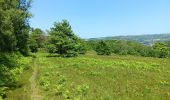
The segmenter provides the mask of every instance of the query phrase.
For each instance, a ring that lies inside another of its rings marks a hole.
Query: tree
[[[32,29],[30,36],[30,38],[35,40],[38,46],[38,48],[43,48],[44,47],[44,43],[46,38],[45,33],[39,28],[34,28],[36,29]]]
[[[28,52],[28,44],[27,46],[28,38],[29,26],[28,19],[30,18],[30,14],[28,10],[30,6],[30,1],[26,0],[0,0],[0,46],[0,52],[13,52],[17,51],[21,52],[21,53],[26,55]]]
[[[61,56],[65,57],[69,57],[78,56],[78,55],[80,52],[81,45],[80,38],[77,37],[72,30],[72,29],[68,21],[66,20],[61,21],[63,22],[54,23],[54,27],[52,28],[51,29],[48,33],[49,34],[49,38],[47,47],[49,52],[52,53],[56,53],[60,55]]]
[[[36,53],[34,52],[38,52],[38,45],[36,41],[37,40],[35,40],[31,38],[29,41],[29,49],[32,51],[30,52]]]
[[[18,54],[15,52],[19,52],[23,54],[23,55],[27,55],[28,53],[28,41],[29,25],[28,21],[30,17],[29,9],[31,0],[0,0],[0,98],[5,96],[5,91],[4,93],[6,87],[10,87],[14,85],[16,83],[20,73],[22,70],[21,65],[20,65],[18,60],[19,58]]]
[[[37,52],[38,50],[38,48],[43,48],[44,46],[44,45],[46,38],[45,34],[41,29],[37,28],[36,29],[32,29],[31,33],[30,31],[29,40],[29,48],[31,51],[32,52]]]
[[[95,50],[96,51],[98,55],[111,55],[111,48],[105,43],[107,42],[101,41],[100,41],[97,46]]]
[[[80,42],[78,50],[79,54],[85,54],[87,52],[88,46],[85,40],[81,39],[78,40],[80,41],[79,44]]]
[[[169,45],[163,42],[156,42],[153,46],[153,47],[155,50],[159,50],[159,57],[162,58],[169,57],[170,55],[170,48],[167,46]]]

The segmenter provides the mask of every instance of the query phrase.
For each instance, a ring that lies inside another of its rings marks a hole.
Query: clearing
[[[48,58],[48,53],[36,53],[37,58],[32,62],[30,64],[34,69],[33,73],[31,69],[27,70],[21,78],[21,82],[26,81],[19,89],[15,89],[8,93],[7,97],[11,100],[10,98],[17,98],[15,100],[30,100],[30,95],[35,100],[59,100],[68,99],[75,100],[73,99],[80,100],[112,100],[116,99],[123,100],[144,100],[142,99],[151,100],[166,100],[170,99],[170,59],[163,59],[147,57],[122,56],[117,55],[107,56],[97,56],[94,52],[89,52],[88,54],[73,58],[65,58],[52,56]],[[31,76],[31,82],[28,81]],[[31,87],[33,91],[31,93],[30,89]],[[20,96],[15,94],[20,93]]]

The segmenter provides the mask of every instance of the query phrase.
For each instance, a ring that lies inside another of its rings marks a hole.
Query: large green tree
[[[29,25],[28,20],[30,18],[30,14],[28,10],[30,6],[30,0],[0,0],[0,51],[3,52],[11,52],[18,51],[22,53],[23,54],[27,54],[28,48],[27,44],[28,40]]]
[[[81,46],[82,46],[81,43],[81,39],[76,36],[73,32],[71,27],[68,21],[66,20],[61,21],[63,22],[57,22],[57,23],[55,22],[54,26],[49,32],[49,40],[48,49],[50,53],[57,53],[61,56],[67,57],[76,56],[79,54],[82,49]]]

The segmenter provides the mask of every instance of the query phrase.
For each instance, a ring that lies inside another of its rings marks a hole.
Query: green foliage
[[[102,41],[100,41],[97,46],[95,50],[96,51],[98,55],[111,55],[111,49],[107,44],[106,42]]]
[[[102,40],[100,39],[105,40],[125,40],[138,42],[143,44],[149,46],[153,45],[155,42],[162,41],[169,41],[170,39],[170,33],[166,33],[162,34],[157,34],[143,35],[135,35],[121,36],[108,37],[98,38],[92,38],[88,40]]]
[[[38,48],[43,48],[45,44],[46,37],[44,33],[41,29],[37,28],[36,29],[32,29],[32,30],[29,36],[29,48],[31,51],[32,52],[38,52]]]
[[[89,86],[85,84],[81,85],[80,85],[76,87],[76,91],[77,93],[75,94],[79,95],[76,97],[79,97],[81,99],[85,96],[87,95],[89,88]]]
[[[153,48],[161,52],[159,52],[159,57],[162,58],[170,57],[170,47],[168,46],[169,45],[164,42],[156,42],[153,46]]]
[[[19,77],[23,70],[23,68],[19,60],[20,59],[20,55],[13,53],[0,53],[0,96],[6,95],[5,94],[6,87],[7,88],[15,86],[13,87],[15,87],[17,82],[18,82]]]
[[[66,85],[67,81],[65,77],[66,76],[61,75],[59,78],[58,82],[57,80],[56,89],[56,96],[62,96],[66,99],[80,100],[84,100],[84,98],[87,94],[89,89],[89,86],[84,84],[83,85],[73,86],[73,84],[71,84],[71,89],[70,90],[66,89]]]
[[[31,39],[29,41],[29,48],[31,51],[31,52],[35,53],[33,52],[38,52],[38,45],[36,41],[37,40]]]
[[[0,100],[4,100],[3,99],[0,95]]]
[[[42,77],[40,80],[40,82],[39,82],[42,87],[45,91],[48,91],[49,89],[50,84],[50,80],[46,77]]]
[[[46,76],[50,82],[49,90],[47,91],[40,87],[40,92],[44,99],[65,100],[69,99],[74,100],[107,100],[120,99],[124,100],[129,99],[142,99],[140,100],[147,99],[167,99],[170,97],[169,93],[170,89],[170,85],[169,76],[170,71],[169,63],[170,65],[169,59],[163,58],[159,59],[159,58],[148,57],[132,56],[129,55],[125,56],[116,55],[110,56],[104,56],[106,55],[100,56],[96,55],[95,52],[89,52],[85,55],[77,57],[68,58],[58,57],[46,57],[47,53],[40,53],[40,52],[36,54],[39,60],[37,60],[37,65],[39,65],[39,69],[38,80],[41,80],[42,77]]]
[[[21,73],[23,69],[19,62],[20,54],[15,52],[19,52],[24,55],[28,55],[28,41],[29,25],[28,21],[31,15],[30,14],[28,10],[30,6],[30,0],[0,0],[0,86],[1,90],[0,91],[0,96],[4,95],[5,92],[2,92],[5,90],[1,88],[1,87],[11,87],[15,86],[17,81],[18,81],[19,76]]]
[[[88,48],[85,40],[79,39],[79,44],[78,53],[81,54],[85,54],[87,52]]]
[[[29,37],[29,42],[30,40],[29,45],[31,45],[31,46],[36,44],[36,47],[39,48],[43,48],[45,43],[46,38],[45,34],[41,29],[37,28],[33,29],[32,29],[30,34]],[[33,43],[33,41],[34,41],[34,42]],[[31,48],[30,47],[30,49],[31,49]]]
[[[57,83],[59,85],[65,84],[66,80],[67,81],[65,77],[64,76],[60,76],[60,77]]]
[[[65,20],[64,20],[61,22],[55,23],[53,29],[52,27],[50,31],[49,32],[49,40],[47,46],[48,51],[51,53],[57,53],[61,56],[66,57],[71,57],[76,56],[80,53],[85,53],[81,51],[85,50],[81,46],[81,41],[73,32],[69,23]]]
[[[4,100],[1,98],[5,98],[6,96],[6,91],[7,87],[0,87],[0,100]]]
[[[109,46],[110,47],[111,47],[112,54],[113,53],[121,55],[134,55],[148,57],[156,57],[163,58],[170,57],[170,46],[168,46],[168,42],[166,43],[167,42],[155,43],[152,47],[150,46],[146,46],[140,43],[131,41],[121,40],[108,40],[104,42]],[[92,41],[88,41],[88,44],[86,44],[92,48],[90,49],[97,50],[96,47],[97,49],[96,44],[97,46],[99,41],[94,41],[90,40]],[[104,48],[103,48],[99,46],[98,47],[102,49],[103,49],[104,52]]]
[[[50,54],[55,53],[57,48],[56,48],[55,44],[47,44],[46,46],[47,50]]]
[[[15,54],[0,53],[0,85],[7,85],[7,86],[12,84],[16,82],[17,80],[17,75],[20,71],[19,65],[20,66],[18,62],[19,56]]]
[[[65,90],[65,84],[66,84],[67,80],[65,76],[61,75],[59,76],[59,79],[57,80],[57,84],[56,84],[56,94],[58,97],[59,95],[63,95],[66,98],[68,97],[68,94],[66,95],[66,94],[64,94],[64,90]],[[67,97],[66,96],[67,96]]]
[[[32,70],[33,71],[31,67],[33,63],[32,62],[32,57],[25,57],[21,56],[20,59],[17,60],[19,64],[18,67],[21,70],[17,70],[21,72],[18,73],[17,71],[16,78],[17,76],[17,82],[16,80],[15,84],[13,84],[8,87],[6,86],[2,86],[2,88],[4,87],[4,90],[3,88],[5,95],[3,96],[3,100],[5,99],[10,100],[14,100],[12,99],[18,100],[22,99],[21,98],[25,100],[29,100],[31,99],[30,95],[32,92],[32,90],[30,88],[30,78],[32,74]],[[0,87],[1,89],[1,85]]]
[[[28,38],[29,27],[28,20],[30,17],[29,11],[28,10],[30,3],[29,1],[23,0],[11,0],[13,1],[5,0],[0,0],[0,46],[0,52],[7,52],[20,51],[21,53],[26,55],[28,52],[28,48],[27,44]]]

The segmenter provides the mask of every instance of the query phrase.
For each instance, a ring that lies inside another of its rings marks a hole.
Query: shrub
[[[0,90],[0,97],[4,97],[3,98],[5,97],[5,92],[8,87],[12,87],[17,85],[16,84],[18,80],[19,76],[21,73],[23,69],[21,66],[21,64],[19,62],[19,55],[14,53],[0,53],[0,87],[1,85]]]
[[[2,98],[6,97],[6,92],[4,91],[8,88],[4,87],[0,87],[0,100],[4,100]]]
[[[16,75],[20,75],[16,73],[20,72],[20,65],[18,61],[19,57],[17,54],[11,53],[13,54],[9,53],[0,53],[0,85],[11,85],[15,83],[16,83],[18,76]]]
[[[98,43],[98,45],[95,50],[96,51],[98,55],[111,55],[111,48],[105,43],[107,42],[101,41]]]
[[[42,87],[45,91],[48,91],[49,89],[50,84],[50,80],[46,77],[42,77],[39,82]]]
[[[34,52],[38,52],[38,45],[35,40],[31,40],[29,44],[29,49],[32,51],[30,52],[36,53]]]

